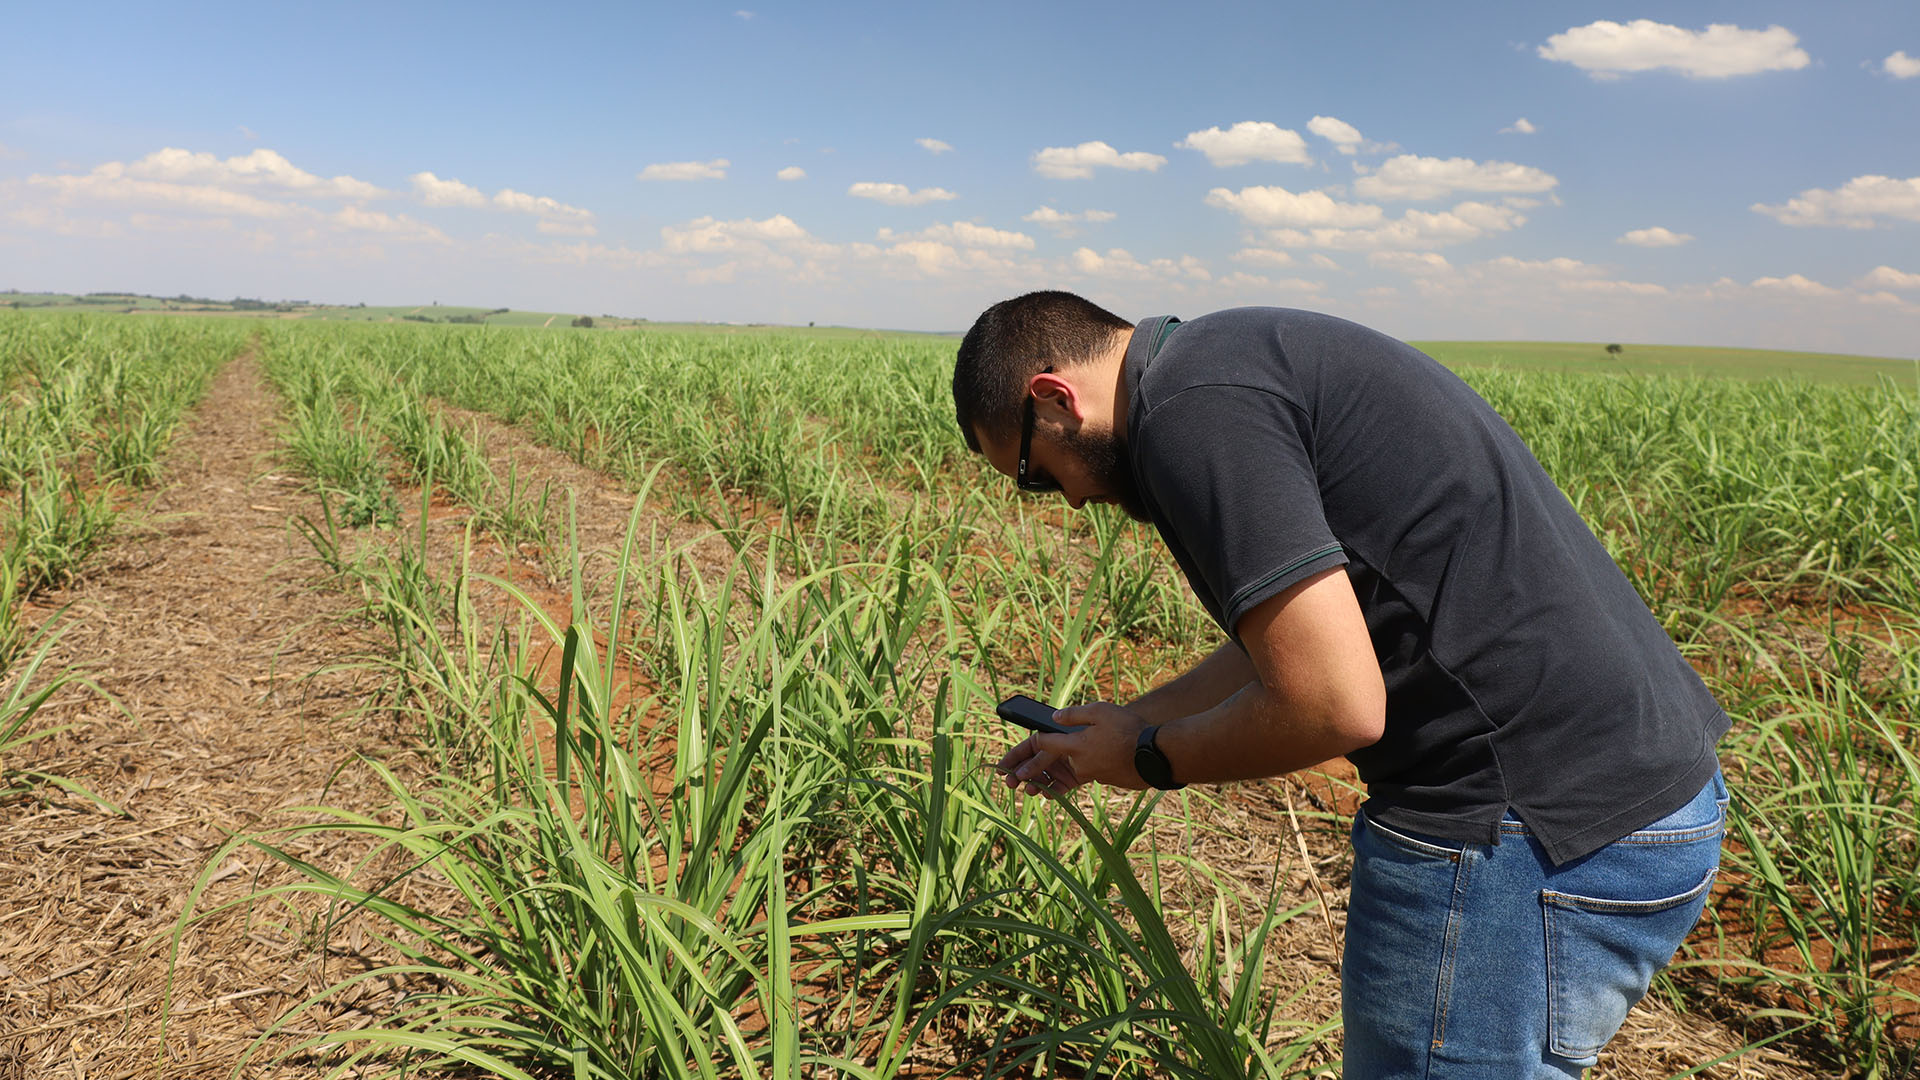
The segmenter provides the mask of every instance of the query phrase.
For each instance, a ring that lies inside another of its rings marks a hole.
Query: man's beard
[[[1120,438],[1112,432],[1090,432],[1083,428],[1063,435],[1064,449],[1082,463],[1090,480],[1127,515],[1137,521],[1151,523],[1151,518],[1127,459],[1126,449]]]

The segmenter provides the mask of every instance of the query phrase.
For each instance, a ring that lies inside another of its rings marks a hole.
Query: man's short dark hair
[[[1072,367],[1089,361],[1108,347],[1114,335],[1133,330],[1133,324],[1077,295],[1062,291],[1037,291],[994,304],[979,317],[963,339],[957,354],[953,385],[957,421],[970,451],[981,452],[977,431],[984,430],[997,440],[1011,439],[1019,424],[1026,383],[1046,367]]]

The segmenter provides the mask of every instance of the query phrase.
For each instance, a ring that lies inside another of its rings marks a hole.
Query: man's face
[[[1087,408],[1085,399],[1069,378],[1053,374],[1051,367],[1034,378],[1030,397],[1023,404],[1022,422],[1017,432],[1000,441],[976,429],[976,441],[991,466],[1007,478],[1024,480],[1029,491],[1057,492],[1076,510],[1088,502],[1111,503],[1137,521],[1151,520],[1128,462],[1124,440],[1101,417],[1102,407]],[[1023,449],[1026,453],[1024,475],[1021,464]]]

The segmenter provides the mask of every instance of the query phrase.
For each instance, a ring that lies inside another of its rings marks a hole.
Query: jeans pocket
[[[1458,862],[1462,848],[1458,845],[1449,846],[1446,841],[1422,838],[1407,834],[1381,824],[1363,810],[1358,815],[1366,831],[1375,839],[1407,854]]]
[[[1549,1004],[1549,1046],[1552,1053],[1589,1065],[1625,1020],[1628,1011],[1645,993],[1654,974],[1670,960],[1700,916],[1718,867],[1709,869],[1697,885],[1679,894],[1646,900],[1588,897],[1546,889],[1540,894],[1545,911]]]

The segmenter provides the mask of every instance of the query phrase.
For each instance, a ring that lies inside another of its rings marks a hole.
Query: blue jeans
[[[1581,859],[1555,868],[1525,826],[1508,814],[1498,845],[1466,844],[1404,833],[1357,814],[1352,835],[1355,853],[1342,975],[1347,1080],[1580,1077],[1681,944],[1702,912],[1719,861],[1727,794],[1718,772],[1684,808]]]

